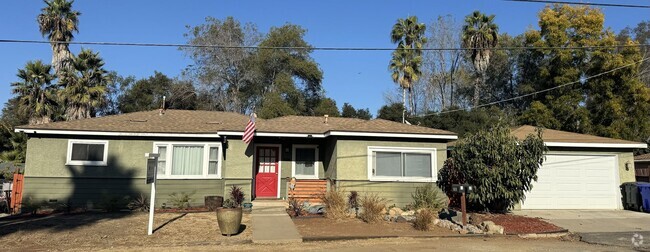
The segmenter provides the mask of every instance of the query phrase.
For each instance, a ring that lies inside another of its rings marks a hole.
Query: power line
[[[534,95],[546,92],[560,88],[578,83],[587,81],[587,80],[599,77],[603,75],[611,73],[618,70],[639,64],[646,60],[650,59],[650,58],[645,58],[635,62],[622,66],[603,72],[590,76],[588,76],[579,80],[559,85],[554,87],[541,90],[537,91],[531,93],[510,98],[502,100],[486,103],[475,106],[469,107],[470,110],[483,107],[497,104],[510,101],[515,100]],[[465,109],[456,109],[454,110],[443,111],[436,113],[432,113],[420,115],[415,117],[424,117],[432,115],[443,114],[461,111],[467,110]]]
[[[540,0],[539,0],[504,0],[502,1],[515,2],[540,3],[557,4],[583,5],[597,6],[610,7],[615,7],[636,8],[650,8],[650,6],[646,5],[640,5],[622,4],[600,3],[579,2],[563,1]]]
[[[180,44],[154,43],[111,42],[92,42],[70,41],[52,41],[30,40],[4,39],[0,39],[0,43],[44,44],[57,44],[80,45],[118,46],[154,47],[198,48],[233,49],[246,49],[269,50],[307,50],[330,51],[392,51],[396,50],[395,48],[367,47],[272,47],[250,46],[239,46],[217,45],[210,44],[202,45]],[[616,48],[639,47],[650,47],[650,44],[626,44],[622,45],[589,46],[549,47],[495,47],[490,50],[542,50],[546,49],[551,50],[584,50],[603,49]],[[421,51],[464,51],[468,50],[485,49],[483,48],[422,48]],[[419,50],[412,48],[404,48],[404,50]]]

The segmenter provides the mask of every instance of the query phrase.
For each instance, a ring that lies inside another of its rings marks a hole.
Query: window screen
[[[395,152],[381,151],[373,151],[373,169],[374,176],[399,177],[432,177],[432,157],[430,153]]]
[[[72,147],[71,158],[72,161],[104,161],[104,152],[105,144],[75,143],[72,143]]]
[[[315,169],[316,169],[315,165],[316,159],[315,155],[316,149],[314,148],[296,148],[295,151],[296,160],[295,161],[295,175],[315,175]]]

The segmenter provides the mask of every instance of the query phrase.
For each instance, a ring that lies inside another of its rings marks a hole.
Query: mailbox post
[[[452,184],[452,191],[457,193],[461,193],[461,203],[462,221],[462,225],[465,226],[467,225],[466,203],[466,193],[470,193],[474,191],[474,186],[467,184]]]
[[[150,205],[149,214],[148,231],[148,235],[151,235],[153,232],[153,222],[155,203],[155,198],[156,188],[155,184],[157,175],[157,166],[159,154],[157,153],[146,153],[145,156],[147,159],[146,167],[147,165],[147,171],[146,184],[151,184]]]

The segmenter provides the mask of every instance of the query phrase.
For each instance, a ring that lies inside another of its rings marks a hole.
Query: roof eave
[[[579,143],[559,142],[545,142],[546,146],[551,147],[574,147],[597,148],[623,148],[632,149],[639,148],[644,149],[642,148],[647,148],[647,144],[641,143]]]

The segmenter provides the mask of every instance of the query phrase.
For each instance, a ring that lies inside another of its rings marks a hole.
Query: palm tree
[[[420,67],[422,63],[422,45],[427,42],[424,35],[426,28],[425,23],[418,23],[417,16],[410,16],[405,19],[398,19],[391,32],[391,42],[397,44],[397,48],[393,53],[389,67],[392,72],[392,80],[402,88],[403,102],[404,108],[406,108],[406,92],[408,89],[409,95],[409,113],[414,113],[414,102],[412,90],[412,86],[419,78],[421,74]]]
[[[4,150],[0,151],[0,161],[6,162],[19,163],[25,163],[27,140],[27,136],[22,132],[15,132],[12,126],[5,122],[0,122],[0,132],[4,132],[8,137],[9,142],[7,146],[5,146]]]
[[[88,49],[82,49],[78,56],[74,56],[71,62],[72,70],[65,70],[63,76],[62,83],[65,83],[65,87],[61,92],[61,96],[66,105],[66,121],[92,117],[95,113],[98,107],[104,104],[108,81],[109,81],[108,72],[103,68],[104,62],[97,52],[95,53]]]
[[[11,84],[13,93],[18,95],[19,110],[29,116],[29,125],[49,123],[57,105],[56,96],[57,85],[52,83],[54,77],[51,73],[51,66],[43,63],[39,60],[25,64],[25,69],[19,69],[17,76],[22,80]]]
[[[55,42],[70,42],[73,38],[73,32],[78,32],[78,17],[82,13],[72,10],[72,5],[74,1],[60,0],[44,0],[46,7],[42,9],[42,13],[38,15],[37,20],[42,37],[46,35],[51,42],[52,52],[52,65],[59,79],[62,79],[63,70],[70,68],[70,61],[72,57],[68,44]]]
[[[463,25],[462,38],[462,47],[469,50],[466,51],[468,56],[472,62],[477,77],[474,86],[473,105],[477,107],[479,103],[480,87],[485,85],[485,73],[489,64],[492,49],[497,45],[498,39],[498,26],[493,23],[494,15],[487,16],[479,11],[474,11],[473,13],[465,18],[465,24]]]

